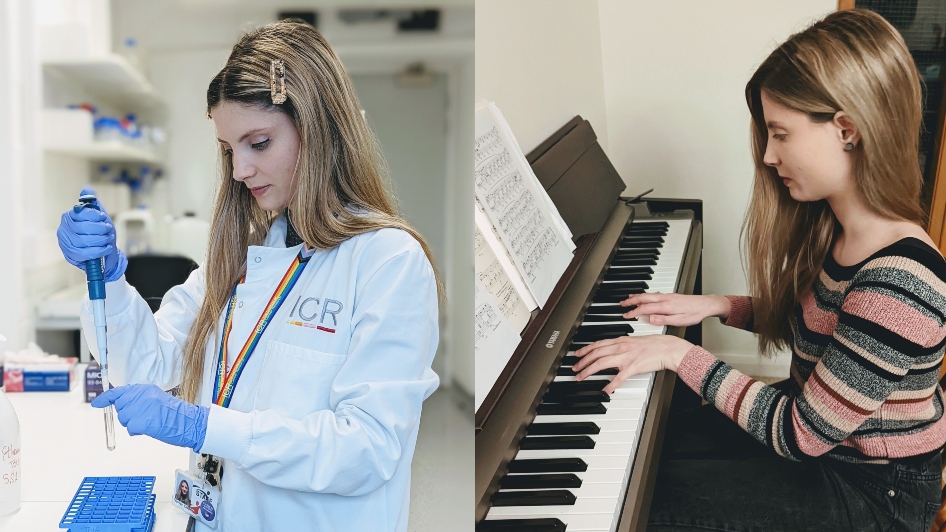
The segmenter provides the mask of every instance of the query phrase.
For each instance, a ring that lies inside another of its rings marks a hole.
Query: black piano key
[[[508,492],[500,491],[494,494],[491,499],[493,506],[549,506],[574,505],[576,498],[569,490],[542,490],[540,491],[512,491]]]
[[[645,289],[635,289],[621,292],[597,294],[596,293],[591,302],[596,303],[618,303],[625,300],[631,295],[645,293]]]
[[[537,408],[537,415],[584,415],[605,414],[607,409],[601,402],[584,402],[582,403],[539,404]]]
[[[604,276],[603,281],[607,282],[616,281],[646,281],[650,280],[654,277],[651,273],[631,271],[614,270],[609,272]]]
[[[614,254],[613,259],[630,258],[637,258],[650,256],[659,257],[661,253],[659,249],[630,249],[622,250],[618,249]]]
[[[593,449],[595,446],[595,441],[587,435],[559,435],[555,436],[525,436],[520,442],[520,450],[548,450],[571,449]]]
[[[556,518],[533,518],[529,519],[506,519],[484,520],[477,524],[475,530],[477,532],[566,532],[566,526],[562,521]]]
[[[597,305],[588,307],[587,313],[592,314],[622,314],[630,311],[636,309],[636,305],[633,305],[625,307],[620,305]]]
[[[541,489],[564,488],[580,488],[582,484],[582,480],[576,475],[572,473],[554,473],[550,474],[508,475],[502,478],[500,482],[500,489]]]
[[[569,345],[568,351],[576,351],[588,345],[592,342],[574,342]]]
[[[583,330],[580,327],[572,342],[580,343],[616,337],[628,334],[634,332],[630,324],[623,323],[613,325],[622,327],[621,329],[607,330]],[[591,327],[591,325],[584,325],[581,327]],[[597,324],[593,326],[601,326],[603,325]]]
[[[641,244],[651,245],[655,247],[662,247],[665,242],[664,238],[661,236],[643,236],[631,235],[623,237],[619,247],[634,246]]]
[[[573,371],[571,367],[559,367],[556,374],[559,376],[573,376],[577,374],[577,373]],[[619,370],[616,368],[605,368],[593,374],[594,375],[617,375]],[[563,401],[548,401],[551,402],[565,402]]]
[[[556,458],[534,459],[520,459],[509,462],[507,469],[509,473],[542,473],[565,472],[583,472],[587,470],[587,464],[580,458]]]
[[[610,402],[611,396],[602,391],[588,390],[583,390],[572,393],[556,393],[548,392],[544,394],[542,400],[543,404],[548,403],[569,403],[594,402]],[[599,373],[595,375],[601,375],[605,373]]]
[[[539,423],[532,423],[527,427],[526,432],[529,435],[567,435],[596,434],[600,434],[600,428],[596,423],[588,421],[579,421],[575,422]]]
[[[666,236],[668,232],[666,229],[651,229],[642,228],[638,229],[632,229],[624,233],[624,236]]]
[[[653,264],[644,264],[644,266],[654,266],[661,256],[654,254],[641,254],[639,255],[629,255],[615,256],[612,261],[607,272],[618,272],[631,268],[640,267],[639,262],[644,261],[653,261]]]
[[[617,292],[636,289],[645,289],[649,288],[649,284],[645,281],[621,281],[599,285],[597,292]]]
[[[582,325],[578,327],[577,332],[581,333],[582,332],[629,332],[632,326],[625,324],[604,324],[602,325]]]
[[[619,244],[618,248],[619,250],[632,249],[643,249],[658,248],[662,246],[662,242],[655,240],[637,240],[635,241],[623,241]]]
[[[606,272],[605,277],[612,274],[625,273],[633,273],[653,275],[655,271],[649,267],[641,267],[639,268],[624,268],[616,270]]]
[[[573,355],[567,355],[562,358],[561,362],[561,366],[572,366],[577,363],[581,358]]]
[[[612,262],[612,266],[655,266],[657,262],[656,258],[652,257],[647,257],[643,258],[616,259]]]
[[[620,322],[637,321],[637,318],[633,318],[629,319],[624,318],[620,315],[586,315],[583,321],[592,322]]]
[[[549,384],[548,391],[554,393],[566,394],[586,390],[601,391],[610,381],[606,379],[591,379],[582,381],[568,381],[552,382]]]

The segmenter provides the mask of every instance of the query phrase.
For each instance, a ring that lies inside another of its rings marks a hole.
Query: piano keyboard
[[[685,252],[692,220],[634,221],[626,231],[561,364],[520,444],[520,449],[501,481],[485,519],[477,525],[477,532],[523,531],[532,532],[612,531],[617,526],[645,412],[655,373],[642,374],[630,378],[610,396],[601,391],[617,370],[605,370],[581,382],[576,381],[571,367],[577,360],[574,351],[597,340],[625,335],[640,336],[666,333],[665,327],[650,325],[636,319],[627,320],[620,315],[630,309],[618,306],[629,294],[647,292],[674,292]]]

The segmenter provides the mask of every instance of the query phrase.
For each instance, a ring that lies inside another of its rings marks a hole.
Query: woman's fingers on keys
[[[604,369],[611,368],[619,368],[620,360],[621,357],[617,353],[611,352],[604,352],[607,348],[603,349],[600,349],[601,355],[596,358],[582,370],[576,377],[580,381],[584,380],[587,378]]]
[[[594,352],[596,349],[613,344],[613,343],[621,341],[621,339],[627,337],[617,337],[619,338],[614,338],[602,340],[597,341],[581,348],[573,354],[579,358],[586,357],[590,353]],[[581,364],[581,361],[578,362]]]
[[[588,375],[585,369],[591,366],[601,358],[619,354],[626,349],[624,339],[630,339],[627,337],[617,339],[605,340],[601,341],[601,345],[596,346],[595,349],[589,352],[578,361],[573,367],[573,371],[586,373],[584,376],[580,376],[579,380]],[[599,368],[592,372],[593,374],[601,369]]]
[[[621,371],[611,379],[610,383],[603,388],[603,391],[607,394],[612,394],[617,389],[629,378],[635,374],[633,367],[627,367]]]

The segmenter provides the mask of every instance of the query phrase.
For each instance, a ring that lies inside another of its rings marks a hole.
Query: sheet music
[[[479,227],[474,226],[474,269],[477,279],[482,283],[484,288],[495,298],[502,313],[516,331],[521,332],[528,323],[531,311],[536,306],[524,284],[519,290],[511,278]],[[528,294],[532,306],[528,308],[527,304],[519,294],[520,290]]]
[[[474,336],[475,370],[475,382],[474,391],[475,409],[478,409],[503,370],[518,345],[520,338],[519,334],[505,318],[496,300],[486,289],[478,278],[474,278],[475,319]]]
[[[498,130],[504,134],[510,143],[515,148],[511,156],[518,160],[518,164],[528,169],[528,172],[535,180],[541,193],[539,195],[546,203],[550,216],[567,240],[570,251],[574,251],[576,247],[573,241],[571,240],[573,235],[553,202],[547,192],[535,176],[512,131],[499,108],[494,105],[490,105],[490,110],[494,115]],[[483,105],[488,105],[489,103],[482,99]]]
[[[528,164],[524,164],[517,145],[507,137],[499,123],[503,121],[491,110],[496,108],[492,104],[482,103],[477,105],[476,122],[474,189],[476,197],[500,238],[526,285],[540,307],[544,305],[556,284],[571,260],[574,248],[570,233],[563,233],[561,226],[554,219],[558,212],[549,208],[550,201]]]

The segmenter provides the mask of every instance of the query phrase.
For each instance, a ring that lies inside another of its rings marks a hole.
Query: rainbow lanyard
[[[256,347],[263,333],[273,317],[289,294],[315,250],[303,248],[285,273],[259,319],[252,333],[243,346],[231,369],[227,372],[228,342],[232,326],[232,311],[236,298],[237,287],[245,281],[245,274],[234,288],[228,305],[224,327],[224,333],[220,348],[218,360],[218,368],[215,379],[213,400],[218,406],[228,407],[234,389],[246,364]]]

